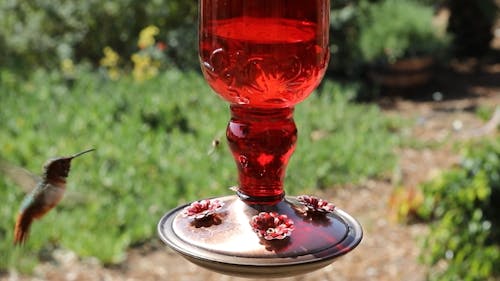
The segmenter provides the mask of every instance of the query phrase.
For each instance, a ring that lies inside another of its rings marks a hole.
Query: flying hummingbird
[[[61,157],[48,160],[43,168],[43,174],[41,179],[36,185],[35,189],[25,197],[21,205],[17,218],[14,231],[14,244],[19,244],[24,243],[27,239],[30,226],[34,219],[39,219],[58,204],[64,194],[66,187],[66,179],[68,176],[70,170],[71,160],[83,154],[95,150],[93,149],[89,149],[68,157]]]

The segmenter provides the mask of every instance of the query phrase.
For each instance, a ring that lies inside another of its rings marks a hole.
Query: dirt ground
[[[385,114],[400,116],[409,120],[415,125],[403,132],[415,140],[416,145],[398,150],[399,161],[397,169],[385,179],[368,181],[358,186],[347,186],[315,195],[326,198],[359,220],[364,230],[364,237],[360,245],[351,253],[343,257],[331,265],[310,274],[291,278],[271,280],[300,280],[313,281],[320,280],[351,281],[388,280],[424,281],[426,274],[425,267],[418,262],[419,248],[419,240],[427,230],[426,224],[404,224],[394,221],[391,203],[394,199],[395,183],[408,189],[413,189],[420,183],[434,176],[441,170],[456,164],[460,160],[453,146],[456,141],[474,137],[485,124],[473,111],[480,106],[492,107],[500,104],[500,61],[479,62],[471,60],[452,63],[451,68],[441,71],[432,84],[421,91],[418,97],[414,95],[410,98],[403,98],[399,95],[381,98],[380,103]],[[30,280],[72,281],[81,280],[153,280],[228,281],[249,280],[222,275],[203,269],[188,262],[164,246],[157,240],[139,248],[131,249],[125,262],[120,266],[109,268],[101,266],[98,261],[91,259],[81,260],[72,253],[64,250],[55,250],[53,261],[40,264],[36,269],[33,276],[23,276],[13,271],[0,278],[5,281]],[[498,138],[498,131],[493,132]]]

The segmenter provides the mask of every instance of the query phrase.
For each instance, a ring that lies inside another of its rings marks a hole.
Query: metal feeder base
[[[162,241],[190,261],[198,265],[214,271],[229,275],[254,278],[265,277],[280,277],[293,276],[307,273],[329,265],[337,258],[353,250],[360,242],[363,235],[361,226],[355,219],[345,212],[337,208],[332,213],[310,216],[303,212],[304,207],[297,201],[296,197],[287,197],[276,205],[247,205],[236,195],[216,198],[225,204],[216,217],[200,221],[194,221],[183,215],[183,210],[188,204],[176,208],[165,214],[159,222],[158,229],[159,235]],[[294,222],[294,229],[292,235],[282,240],[274,240],[268,241],[258,237],[250,225],[251,218],[261,212],[276,212],[280,214],[284,214]]]

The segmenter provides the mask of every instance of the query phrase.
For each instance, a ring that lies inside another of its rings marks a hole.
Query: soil
[[[414,143],[398,150],[399,163],[393,174],[384,179],[370,180],[356,186],[345,186],[321,192],[317,195],[329,200],[358,219],[364,228],[364,237],[361,243],[355,250],[329,266],[309,274],[291,278],[271,280],[337,280],[390,280],[423,281],[426,277],[426,268],[418,260],[420,248],[419,241],[427,230],[427,225],[422,223],[403,223],[396,220],[395,207],[399,200],[406,200],[411,197],[418,184],[431,178],[441,171],[459,162],[456,144],[467,139],[478,137],[476,133],[484,126],[485,121],[478,118],[475,109],[485,106],[490,108],[500,105],[500,62],[490,61],[466,60],[452,63],[450,67],[440,71],[431,85],[417,91],[411,91],[412,97],[403,97],[409,92],[403,91],[383,97],[378,101],[383,109],[384,114],[399,116],[410,121],[411,126],[406,131],[400,132],[413,139]],[[22,276],[15,272],[0,276],[0,280],[144,280],[237,281],[246,279],[227,276],[208,271],[188,262],[156,240],[130,250],[125,263],[114,267],[104,267],[93,259],[80,259],[71,252],[59,249],[54,251],[52,261],[42,263],[37,267],[33,276]],[[498,138],[498,129],[484,133]],[[402,193],[396,193],[397,187],[404,189]]]

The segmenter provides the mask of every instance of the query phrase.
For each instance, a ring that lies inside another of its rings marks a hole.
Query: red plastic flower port
[[[290,236],[294,228],[294,222],[285,215],[281,215],[275,212],[262,212],[257,215],[252,217],[250,222],[252,229],[256,232],[259,237],[269,241],[270,240],[282,240]]]
[[[335,205],[325,200],[317,198],[317,197],[305,195],[302,195],[297,197],[298,201],[306,207],[308,213],[309,212],[315,213],[317,214],[321,214],[332,213],[335,209]]]
[[[192,219],[199,220],[212,216],[218,212],[222,208],[224,204],[220,201],[216,199],[209,200],[205,200],[207,199],[198,201],[192,203],[183,210],[183,215]]]

